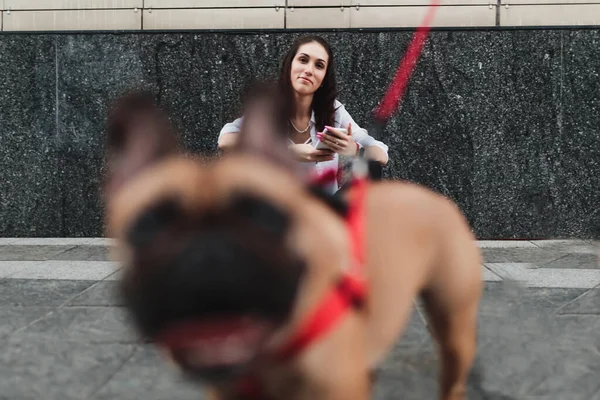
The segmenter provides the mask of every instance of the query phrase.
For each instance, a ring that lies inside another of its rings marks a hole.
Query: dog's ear
[[[258,82],[251,85],[246,94],[244,101],[244,117],[239,138],[235,147],[236,151],[249,154],[257,155],[274,163],[279,167],[283,167],[299,176],[300,171],[289,147],[289,140],[283,115],[282,101],[277,90],[267,83]]]
[[[105,155],[108,171],[104,185],[104,191],[109,193],[117,189],[124,183],[149,165],[177,152],[178,148],[178,141],[166,113],[156,104],[152,95],[146,92],[131,92],[118,99],[111,108],[107,123]]]

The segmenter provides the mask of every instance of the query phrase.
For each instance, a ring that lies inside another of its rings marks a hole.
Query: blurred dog
[[[166,115],[147,94],[132,94],[120,99],[109,116],[107,135],[108,177],[105,186],[107,236],[118,239],[118,258],[126,266],[121,289],[136,326],[143,337],[153,342],[190,377],[209,385],[215,399],[320,399],[361,400],[370,398],[370,374],[401,336],[416,297],[421,294],[441,356],[440,400],[464,399],[467,378],[476,350],[477,309],[481,292],[480,255],[464,217],[451,201],[414,184],[380,181],[349,187],[342,202],[322,194],[295,168],[277,119],[277,99],[267,91],[258,92],[249,102],[237,150],[214,160],[183,155]]]

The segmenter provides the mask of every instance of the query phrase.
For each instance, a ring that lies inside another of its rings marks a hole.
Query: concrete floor
[[[0,239],[0,348],[0,399],[20,400],[31,399],[149,399],[202,399],[201,389],[184,382],[160,360],[154,350],[139,343],[130,329],[122,308],[114,294],[119,272],[116,265],[108,260],[108,242],[101,239],[10,239]],[[597,244],[583,241],[555,241],[523,242],[480,242],[485,259],[484,274],[485,292],[480,309],[479,353],[470,382],[469,399],[509,400],[518,399],[600,400],[600,268],[597,258]],[[374,399],[435,400],[437,362],[432,341],[424,325],[415,312],[404,335],[381,368]]]

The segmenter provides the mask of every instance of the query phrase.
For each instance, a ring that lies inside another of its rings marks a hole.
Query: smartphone
[[[318,140],[317,141],[315,148],[318,150],[330,150],[330,148],[325,144]],[[347,129],[339,128],[335,128],[337,129],[343,133],[345,134],[349,134],[348,133]],[[324,131],[324,135],[327,131],[327,130],[326,128]]]

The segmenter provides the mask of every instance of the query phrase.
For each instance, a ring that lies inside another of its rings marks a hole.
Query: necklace
[[[292,121],[291,118],[289,121],[295,130],[299,133],[305,133],[310,127],[310,120],[307,126],[304,130],[299,130]]]

